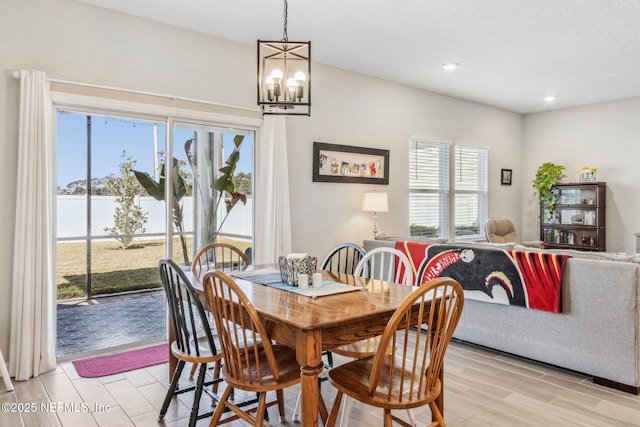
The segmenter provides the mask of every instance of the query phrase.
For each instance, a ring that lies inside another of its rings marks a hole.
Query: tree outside
[[[144,226],[148,219],[148,214],[142,210],[140,206],[136,203],[136,197],[139,196],[142,190],[133,172],[133,168],[136,162],[131,157],[127,157],[124,149],[121,156],[122,160],[119,166],[120,170],[119,176],[108,176],[105,183],[106,190],[111,194],[117,195],[115,200],[117,204],[114,215],[114,227],[105,227],[105,231],[116,238],[120,243],[122,250],[127,249],[131,244],[136,234],[141,234],[145,232]]]

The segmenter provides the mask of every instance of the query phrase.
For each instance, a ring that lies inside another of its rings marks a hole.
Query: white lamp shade
[[[386,192],[369,192],[364,194],[362,209],[368,212],[388,212],[388,201]]]

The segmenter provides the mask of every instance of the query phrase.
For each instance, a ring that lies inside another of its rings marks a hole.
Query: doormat
[[[168,362],[169,356],[169,351],[167,342],[148,347],[117,353],[71,361],[80,377],[92,378],[106,376]]]

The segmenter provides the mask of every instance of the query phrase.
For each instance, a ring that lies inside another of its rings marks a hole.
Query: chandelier
[[[311,102],[311,62],[310,58],[311,42],[289,42],[287,32],[287,0],[284,0],[284,17],[283,38],[279,41],[266,41],[258,40],[258,87],[257,98],[262,114],[295,115],[303,115],[310,116]]]

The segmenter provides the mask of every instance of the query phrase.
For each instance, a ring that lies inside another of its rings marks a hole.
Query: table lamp
[[[381,193],[375,192],[368,192],[364,194],[362,209],[367,212],[374,212],[373,219],[374,225],[373,232],[375,238],[378,231],[377,228],[377,212],[388,212],[388,201],[386,192],[379,192]]]

